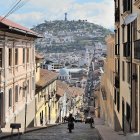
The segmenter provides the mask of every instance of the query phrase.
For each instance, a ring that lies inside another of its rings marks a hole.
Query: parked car
[[[75,118],[75,122],[83,122],[83,119],[81,118]]]

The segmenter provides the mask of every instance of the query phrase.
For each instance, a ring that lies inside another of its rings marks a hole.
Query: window
[[[16,48],[15,51],[15,65],[18,65],[18,48]]]
[[[123,23],[122,28],[122,43],[124,43],[125,39],[125,27]]]
[[[18,93],[19,89],[18,91],[18,85],[16,85],[15,88],[15,102],[18,102],[18,97],[19,91]]]
[[[12,48],[9,48],[9,66],[12,66]]]
[[[137,40],[137,31],[138,33],[137,28],[137,18],[133,23],[133,39],[134,41]]]
[[[29,48],[27,48],[27,63],[29,63]]]
[[[131,9],[132,4],[132,0],[123,0],[123,12],[130,11]]]
[[[117,90],[117,110],[119,113],[120,109],[120,94]]]
[[[130,106],[127,102],[126,104],[126,119],[129,123],[130,119]]]
[[[120,28],[118,28],[118,43],[116,44],[120,44]]]
[[[35,88],[35,81],[33,76],[32,78],[32,90],[36,89]]]
[[[4,49],[0,48],[0,67],[2,67],[2,53],[3,55],[2,50]]]
[[[23,65],[25,62],[25,48],[23,48]]]
[[[34,56],[34,48],[32,48],[32,61],[33,63],[35,59]]]
[[[114,102],[116,105],[116,100],[117,96],[116,93],[116,89],[114,87]]]
[[[9,107],[13,106],[12,105],[12,89],[10,87],[9,92]]]
[[[22,87],[23,93],[23,97],[25,97],[25,93],[26,95],[25,91],[26,93],[25,82],[23,82],[23,87],[22,85],[23,89]]]
[[[128,62],[127,65],[127,82],[130,83],[130,74],[131,76],[130,69],[130,62]]]
[[[122,61],[122,80],[125,81],[125,63],[126,62]]]
[[[131,27],[129,23],[127,26],[127,42],[130,43],[130,39],[131,31]]]
[[[28,79],[27,84],[27,94],[29,94],[30,84]]]

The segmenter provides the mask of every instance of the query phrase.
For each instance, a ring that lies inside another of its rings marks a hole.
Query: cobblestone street
[[[93,128],[92,130],[89,125],[90,124],[79,123],[75,123],[75,128],[72,133],[69,133],[67,128],[67,124],[65,124],[61,125],[48,128],[24,134],[25,135],[20,136],[20,140],[101,140],[101,139],[97,130],[98,129]],[[12,137],[14,138],[9,138],[3,140],[16,140],[19,138],[17,137]]]

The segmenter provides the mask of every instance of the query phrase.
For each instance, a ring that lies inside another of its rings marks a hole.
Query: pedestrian
[[[64,119],[64,123],[67,121],[67,117],[65,115]]]
[[[94,125],[94,118],[92,117],[90,117],[89,121],[90,125],[90,128],[94,128],[93,123]]]
[[[67,119],[68,123],[68,128],[71,132],[71,129],[74,129],[74,122],[75,120],[73,116],[72,115],[71,113]]]
[[[62,117],[62,123],[64,123],[64,117]]]

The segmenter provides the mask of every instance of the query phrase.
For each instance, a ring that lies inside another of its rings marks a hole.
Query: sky
[[[111,29],[113,29],[114,25],[114,1],[112,0],[22,0],[28,2],[22,7],[9,16],[8,18],[16,22],[29,28],[30,28],[40,23],[44,23],[44,20],[50,21],[55,20],[64,20],[64,13],[67,12],[68,16],[68,20],[77,20],[81,19],[82,20],[86,20],[89,22],[101,25],[102,26]],[[0,15],[3,16],[8,12],[14,3],[18,1],[19,0],[0,0]]]

